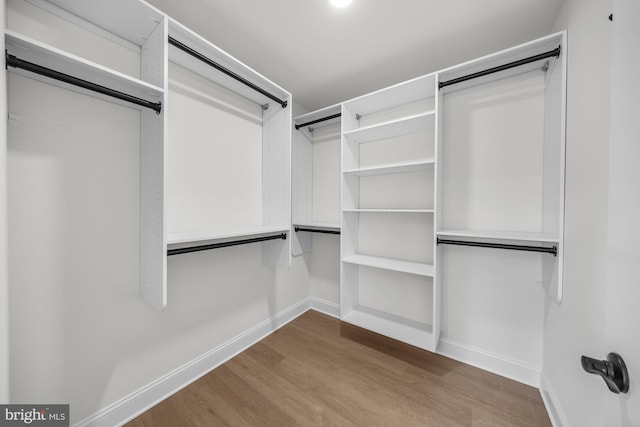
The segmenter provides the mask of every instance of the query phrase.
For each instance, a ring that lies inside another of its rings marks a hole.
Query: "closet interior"
[[[334,236],[339,268],[339,319],[428,351],[440,351],[443,336],[470,329],[458,320],[475,303],[466,291],[483,295],[489,303],[484,309],[511,307],[537,330],[542,318],[544,293],[559,303],[563,295],[565,119],[566,99],[566,32],[562,32],[398,84],[312,112],[292,117],[293,95],[183,25],[141,0],[8,0],[12,14],[4,31],[9,105],[7,149],[8,201],[1,211],[11,222],[9,245],[10,282],[35,292],[36,284],[54,281],[63,289],[70,273],[88,284],[96,277],[108,277],[95,286],[108,287],[111,272],[138,276],[140,298],[158,310],[168,307],[167,257],[246,244],[261,244],[262,265],[285,270],[313,255],[313,238],[319,234]],[[59,19],[60,36],[37,23],[42,12]],[[36,240],[45,248],[62,246],[64,250],[52,255],[31,253],[28,243]],[[541,348],[535,343],[530,364],[535,372],[541,360]],[[484,334],[491,335],[495,324],[508,322],[491,320],[481,327]],[[36,85],[43,99],[33,99],[31,85]],[[89,37],[96,48],[73,41]]]
[[[294,118],[292,154],[293,162],[292,167],[293,181],[292,185],[293,197],[292,212],[294,236],[292,243],[293,256],[298,256],[311,251],[313,246],[313,233],[340,235],[340,139],[341,109],[340,105],[335,105]]]

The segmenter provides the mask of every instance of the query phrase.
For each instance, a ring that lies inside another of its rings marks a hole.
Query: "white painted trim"
[[[570,427],[566,416],[562,410],[562,408],[555,392],[551,386],[549,379],[543,372],[541,378],[540,393],[546,409],[553,427]]]
[[[540,385],[540,377],[541,373],[540,369],[503,356],[498,354],[474,347],[458,343],[441,337],[436,352],[442,355],[479,368],[516,381],[538,388]]]
[[[312,299],[306,298],[230,340],[224,343],[145,386],[74,425],[74,427],[106,427],[121,426],[160,402],[206,374],[290,322],[310,309]]]
[[[309,297],[310,309],[312,309],[319,312],[338,319],[340,318],[340,305],[337,303],[315,297]]]

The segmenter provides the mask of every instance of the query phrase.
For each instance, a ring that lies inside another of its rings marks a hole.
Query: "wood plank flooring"
[[[314,311],[309,311],[273,334],[127,424],[128,427],[201,426],[432,426],[436,427],[459,426],[551,426],[538,390],[436,354],[430,353],[339,321]]]

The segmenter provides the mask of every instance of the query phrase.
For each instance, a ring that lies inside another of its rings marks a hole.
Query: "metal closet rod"
[[[295,125],[295,129],[298,130],[303,127],[318,123],[336,118],[337,118],[341,117],[341,113],[338,113],[333,115],[318,119],[304,123]]]
[[[438,83],[439,89],[451,85],[463,82],[469,80],[505,70],[527,64],[551,57],[559,57],[561,52],[561,48],[559,45],[556,49],[526,58],[488,69],[460,77]]]
[[[455,240],[439,239],[437,239],[437,244],[443,244],[464,246],[468,246],[490,248],[525,251],[536,252],[549,253],[557,256],[557,246],[547,247],[543,247],[520,245],[479,242]]]
[[[168,43],[174,46],[194,57],[212,67],[240,82],[258,92],[278,103],[285,109],[289,103],[285,100],[282,100],[232,71],[217,63],[195,50],[170,36],[168,38]]]
[[[6,64],[8,66],[22,69],[60,81],[87,89],[96,92],[145,107],[152,109],[158,114],[160,114],[162,106],[161,102],[155,103],[106,87],[42,66],[20,59],[13,55],[9,54],[5,50]]]
[[[294,228],[295,232],[299,232],[299,231],[316,233],[331,234],[340,235],[340,231],[331,230],[317,229],[313,229],[301,227],[296,227]]]
[[[247,244],[279,239],[286,240],[288,234],[284,233],[279,234],[255,238],[231,241],[197,246],[173,249],[167,250],[167,256],[182,254],[201,251],[214,249]]]

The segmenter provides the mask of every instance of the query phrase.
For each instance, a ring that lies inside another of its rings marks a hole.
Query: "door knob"
[[[584,356],[581,357],[582,368],[588,373],[600,375],[604,380],[610,391],[617,394],[622,393],[627,393],[629,389],[629,377],[625,362],[619,354],[612,352],[607,355],[607,360],[599,360]]]

